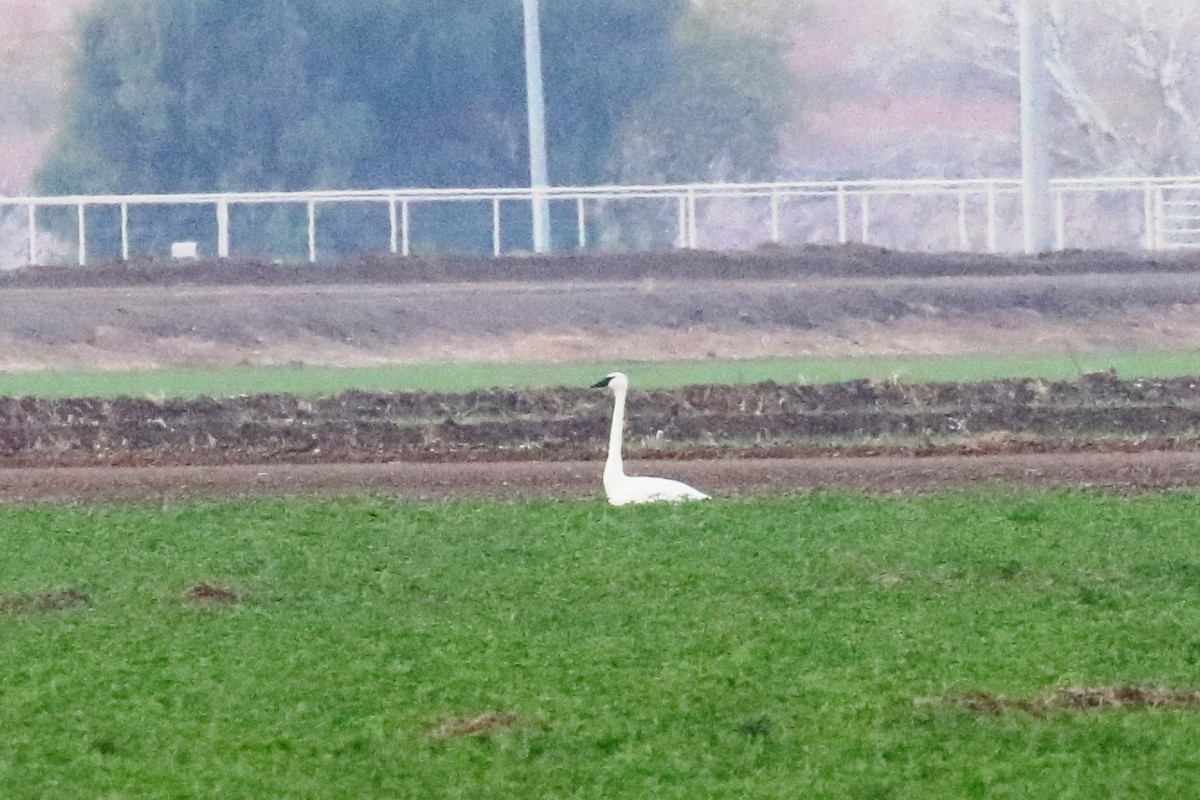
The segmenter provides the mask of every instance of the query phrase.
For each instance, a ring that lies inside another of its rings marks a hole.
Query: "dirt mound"
[[[822,277],[849,278],[906,276],[917,277],[1045,275],[1156,272],[1195,272],[1200,265],[1200,257],[1186,252],[1144,254],[1092,251],[1064,251],[1034,257],[967,253],[932,254],[895,251],[867,245],[850,244],[845,246],[805,245],[795,247],[769,246],[746,252],[675,250],[659,252],[517,255],[498,258],[451,256],[366,256],[332,263],[284,264],[245,258],[191,261],[141,259],[77,267],[27,267],[0,274],[0,287],[74,287],[203,285],[210,286],[374,283],[389,284],[483,282],[623,281],[653,279],[771,280]]]
[[[901,253],[861,246],[809,247],[739,253],[686,252],[474,258],[377,258],[316,265],[281,265],[250,261],[134,262],[88,267],[31,268],[0,276],[0,370],[113,369],[306,363],[343,366],[394,363],[486,361],[607,362],[637,360],[972,352],[1085,352],[1109,349],[1200,349],[1200,254],[1161,255],[1071,252],[1039,257]]]
[[[183,593],[182,599],[185,605],[205,607],[228,605],[240,603],[242,598],[237,592],[231,589],[207,582],[194,585]]]
[[[460,394],[348,392],[318,399],[265,395],[221,399],[81,398],[68,399],[0,398],[0,466],[174,465],[420,461],[586,460],[604,457],[612,407],[604,393],[580,389],[478,391]],[[865,381],[825,385],[700,386],[631,393],[626,429],[629,457],[689,458],[737,455],[767,457],[830,454],[963,453],[1200,447],[1200,378],[1125,381],[1108,372],[1069,381],[1009,380],[962,384],[911,384]]]
[[[481,738],[513,729],[520,721],[514,713],[488,712],[481,714],[448,718],[433,728],[428,735],[432,741],[443,741],[448,739],[466,737]]]
[[[995,715],[1010,711],[1016,711],[1037,716],[1059,711],[1156,709],[1171,710],[1200,710],[1200,691],[1185,689],[1169,689],[1128,684],[1118,684],[1090,687],[1071,687],[1058,689],[1041,698],[1008,698],[984,692],[975,692],[949,696],[946,700],[952,705],[977,714]]]
[[[38,594],[8,595],[0,595],[0,612],[15,613],[45,613],[64,610],[72,608],[91,605],[92,599],[88,593],[76,588],[69,588]]]

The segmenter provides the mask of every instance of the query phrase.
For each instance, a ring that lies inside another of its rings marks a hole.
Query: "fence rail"
[[[298,206],[305,211],[307,260],[318,261],[319,211],[348,204],[371,204],[387,209],[387,248],[392,254],[410,255],[413,249],[412,210],[419,206],[484,203],[491,207],[491,252],[495,255],[525,248],[506,246],[502,208],[544,199],[570,208],[574,223],[564,250],[589,248],[589,222],[597,210],[614,203],[654,203],[669,219],[674,247],[697,248],[722,228],[721,215],[731,203],[740,204],[743,225],[734,242],[722,241],[724,249],[799,241],[858,242],[895,246],[905,227],[940,225],[944,249],[1002,252],[1018,249],[1001,231],[1010,231],[1019,217],[1020,180],[1016,179],[921,180],[915,179],[567,187],[546,188],[410,189],[0,197],[0,210],[24,214],[28,262],[37,265],[41,261],[42,217],[52,209],[72,209],[76,259],[81,266],[88,263],[89,210],[106,208],[118,211],[119,257],[127,261],[138,250],[130,234],[130,210],[146,207],[208,207],[211,223],[178,231],[180,239],[202,238],[213,243],[211,255],[229,258],[238,234],[231,226],[231,208],[258,206]],[[1101,245],[1151,250],[1200,246],[1200,176],[1174,177],[1056,179],[1051,182],[1057,248],[1097,246],[1089,229],[1111,226],[1113,215],[1137,218],[1127,225],[1135,237],[1129,241]],[[911,211],[913,202],[942,201],[939,215]],[[880,214],[880,208],[899,199],[911,204]]]
[[[1155,248],[1163,249],[1200,248],[1200,184],[1181,184],[1165,188],[1155,194]]]

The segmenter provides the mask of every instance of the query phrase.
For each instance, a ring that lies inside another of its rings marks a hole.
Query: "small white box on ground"
[[[171,249],[171,257],[178,259],[195,259],[198,257],[197,242],[193,241],[172,242]]]

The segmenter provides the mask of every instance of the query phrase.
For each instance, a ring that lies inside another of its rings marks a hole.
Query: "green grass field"
[[[771,380],[781,383],[827,383],[866,378],[916,383],[970,381],[1003,378],[1071,379],[1085,373],[1113,368],[1123,377],[1166,377],[1200,374],[1200,353],[1190,352],[1128,352],[1036,355],[888,356],[871,357],[776,359],[730,361],[616,363],[591,365],[515,364],[446,364],[344,368],[307,366],[253,367],[218,370],[154,370],[139,372],[56,372],[0,373],[0,396],[117,396],[214,397],[264,393],[323,396],[349,389],[389,391],[399,390],[457,392],[496,387],[587,386],[614,368],[630,372],[639,388],[667,388],[692,384],[748,383]]]
[[[170,506],[0,507],[0,796],[7,798],[186,797],[794,798],[799,797],[1193,797],[1200,763],[1200,710],[1140,708],[981,713],[960,698],[1038,699],[1063,686],[1200,687],[1200,494],[1123,497],[1084,492],[969,492],[899,499],[827,493],[667,507],[612,509],[598,502],[411,504],[386,499],[211,501]],[[231,590],[238,601],[196,605],[184,594],[201,583]],[[468,736],[469,720],[490,731]]]

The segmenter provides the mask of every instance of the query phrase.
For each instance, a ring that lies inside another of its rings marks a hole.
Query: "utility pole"
[[[1053,245],[1050,193],[1050,162],[1048,148],[1049,95],[1046,68],[1048,20],[1046,0],[1021,0],[1019,9],[1021,145],[1024,248],[1026,254],[1037,254],[1052,251]]]
[[[524,0],[524,39],[529,137],[530,184],[532,195],[533,250],[539,254],[548,252],[551,248],[549,217],[549,203],[545,193],[548,184],[546,146],[544,96],[542,78],[540,34],[538,0]]]

